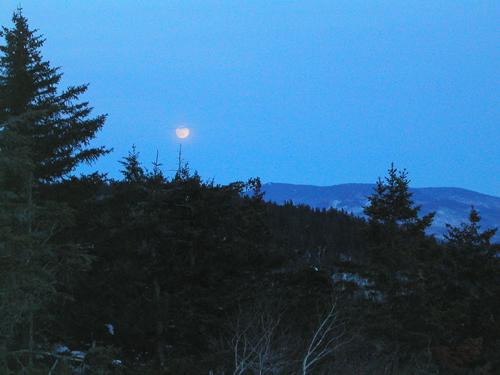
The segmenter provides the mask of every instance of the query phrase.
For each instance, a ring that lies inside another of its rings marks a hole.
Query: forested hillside
[[[366,221],[333,209],[323,210],[289,204],[280,206],[263,201],[259,178],[224,185],[208,182],[184,165],[171,177],[159,163],[144,166],[135,147],[116,167],[123,177],[114,180],[101,173],[76,176],[76,168],[83,163],[89,164],[108,152],[107,146],[94,146],[97,134],[105,124],[105,116],[94,114],[90,104],[80,99],[87,85],[60,87],[62,72],[42,57],[43,37],[30,28],[20,9],[13,14],[12,24],[3,28],[0,52],[0,374],[176,374],[202,375],[439,374],[498,374],[500,370],[500,248],[490,242],[496,230],[480,228],[480,217],[474,208],[465,224],[449,226],[445,243],[426,235],[434,214],[421,215],[412,199],[407,172],[391,165],[385,178],[377,182],[365,210]]]
[[[443,187],[441,188],[410,188],[416,205],[421,205],[421,214],[435,212],[434,220],[427,233],[442,239],[447,232],[446,224],[458,225],[467,217],[472,205],[481,213],[482,222],[484,226],[496,226],[500,221],[500,198],[464,189]],[[281,183],[265,183],[262,188],[265,200],[281,204],[290,201],[296,204],[304,204],[314,208],[326,209],[333,208],[363,217],[363,208],[367,202],[367,197],[373,192],[374,184],[344,184],[329,186],[298,185]],[[500,242],[500,235],[498,232],[493,238],[493,242]]]

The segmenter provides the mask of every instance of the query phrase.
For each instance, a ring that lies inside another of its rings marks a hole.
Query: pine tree
[[[40,50],[44,42],[43,38],[29,28],[27,20],[19,8],[12,17],[13,25],[11,29],[3,27],[0,34],[5,40],[5,44],[0,46],[0,267],[0,312],[4,318],[0,327],[0,371],[6,371],[6,355],[19,347],[27,350],[28,367],[32,367],[35,342],[42,326],[47,325],[46,307],[56,294],[57,275],[61,272],[60,261],[62,256],[67,262],[77,264],[74,250],[79,246],[69,243],[58,243],[55,239],[72,220],[72,213],[64,202],[47,199],[45,194],[51,183],[62,181],[80,162],[90,162],[108,151],[103,148],[89,148],[89,142],[103,125],[105,117],[89,118],[91,110],[87,102],[78,102],[78,97],[87,90],[87,86],[72,86],[58,93],[58,88],[62,75],[57,68],[52,68],[48,62],[43,60]],[[21,364],[26,358],[18,358],[17,363]]]
[[[426,335],[421,333],[424,324],[422,320],[425,309],[425,275],[428,269],[426,262],[433,242],[425,236],[425,231],[432,223],[433,213],[419,217],[420,207],[414,204],[409,187],[409,180],[406,170],[399,171],[391,164],[386,177],[377,181],[373,194],[368,197],[369,205],[363,210],[368,219],[365,238],[367,246],[362,258],[343,264],[344,270],[357,276],[366,302],[364,310],[367,334],[377,341],[382,340],[385,350],[391,351],[392,371],[399,372],[405,360],[404,353],[410,352],[413,348],[429,344]]]
[[[22,10],[18,9],[12,16],[13,28],[3,27],[0,36],[5,39],[5,44],[0,46],[0,122],[6,129],[15,125],[14,131],[26,138],[30,159],[34,161],[33,183],[56,181],[64,177],[75,169],[82,162],[92,162],[108,151],[103,147],[90,147],[89,143],[104,124],[105,116],[90,117],[92,109],[87,102],[79,102],[77,98],[87,91],[87,85],[71,86],[62,91],[58,90],[62,75],[59,68],[52,67],[49,62],[43,59],[41,52],[44,42],[43,36],[37,34],[37,30],[30,29],[27,19],[22,15]],[[32,115],[22,121],[6,122],[9,118],[23,116],[28,112]]]
[[[371,276],[387,294],[401,294],[405,284],[404,280],[409,280],[409,275],[418,265],[417,261],[420,246],[425,240],[425,230],[431,225],[434,213],[427,214],[421,218],[418,215],[421,207],[413,205],[412,194],[409,190],[409,180],[406,170],[398,171],[392,163],[384,180],[379,179],[376,185],[374,194],[368,198],[370,204],[363,210],[368,218],[368,234],[367,239],[370,244],[368,255],[369,268]]]
[[[469,223],[461,223],[459,227],[454,227],[449,224],[446,225],[448,232],[445,237],[451,245],[471,247],[488,248],[491,244],[491,240],[498,230],[495,228],[489,229],[482,232],[480,230],[481,228],[479,224],[481,218],[478,211],[472,206],[469,215]]]
[[[124,177],[125,181],[129,183],[136,183],[145,182],[146,174],[139,160],[139,154],[136,149],[137,148],[133,144],[132,149],[129,153],[120,163],[124,168],[121,172]]]
[[[33,352],[35,332],[34,323],[36,314],[43,309],[47,302],[54,294],[54,265],[52,249],[47,243],[52,235],[60,226],[65,216],[60,208],[49,202],[34,202],[32,196],[31,181],[34,165],[29,156],[26,138],[12,131],[10,127],[5,127],[0,133],[0,313],[2,320],[0,327],[0,371],[6,371],[6,356],[10,349],[21,345]],[[20,335],[26,338],[20,343],[14,342],[13,338]],[[23,121],[20,115],[16,118],[10,118],[10,122]],[[29,356],[29,365],[32,365],[32,356]]]
[[[442,316],[441,320],[448,331],[453,333],[455,341],[465,340],[469,338],[479,338],[483,341],[485,347],[497,345],[500,329],[500,309],[498,302],[500,295],[500,259],[495,245],[490,242],[496,232],[496,229],[481,230],[480,222],[481,218],[477,210],[471,206],[468,222],[456,227],[447,224],[448,232],[445,236],[447,240],[446,259],[448,264],[440,290],[444,291],[436,303],[441,305],[438,311]]]
[[[421,218],[417,217],[421,206],[415,206],[412,198],[412,194],[409,190],[409,182],[407,170],[398,171],[392,163],[384,180],[379,178],[376,184],[374,194],[368,197],[369,205],[364,208],[364,213],[368,218],[371,225],[384,228],[392,233],[397,230],[402,230],[417,235],[424,235],[427,228],[431,225],[434,213],[427,214]]]

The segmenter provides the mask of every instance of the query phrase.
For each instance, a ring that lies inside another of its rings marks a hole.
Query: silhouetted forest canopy
[[[173,176],[165,175],[160,164],[144,166],[135,147],[116,167],[123,177],[114,180],[99,172],[77,176],[77,168],[83,163],[89,164],[110,151],[106,146],[95,146],[95,137],[105,124],[106,116],[94,114],[90,104],[80,99],[87,89],[86,84],[61,88],[62,71],[42,57],[44,38],[28,24],[20,9],[13,14],[12,24],[2,28],[0,50],[0,374],[187,374],[191,375],[452,374],[500,374],[500,245],[490,242],[496,230],[480,228],[480,213],[474,208],[461,226],[451,227],[444,241],[425,234],[434,215],[422,216],[409,191],[408,173],[391,165],[386,176],[378,181],[365,209],[365,220],[334,209],[320,210],[292,204],[276,205],[264,201],[259,179],[222,185],[207,181],[184,165]]]

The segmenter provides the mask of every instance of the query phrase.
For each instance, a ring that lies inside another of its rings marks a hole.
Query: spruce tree
[[[431,213],[419,218],[420,206],[415,206],[412,198],[412,194],[409,190],[409,182],[407,170],[398,171],[392,163],[387,175],[383,180],[379,178],[376,184],[374,194],[368,197],[369,205],[364,208],[364,213],[368,217],[370,225],[384,228],[386,235],[393,233],[397,230],[403,230],[414,235],[424,235],[427,228],[431,225],[435,213]]]
[[[26,138],[30,159],[34,161],[33,183],[56,181],[64,177],[74,170],[81,162],[92,162],[108,151],[103,147],[90,147],[89,143],[104,124],[105,116],[90,117],[92,109],[87,102],[77,100],[87,89],[87,85],[70,86],[63,90],[59,89],[62,76],[60,68],[51,66],[49,62],[43,59],[41,51],[45,40],[37,31],[30,28],[27,20],[22,13],[20,8],[12,16],[13,28],[2,27],[0,36],[4,38],[6,44],[0,45],[0,122],[5,129],[15,126],[12,130]],[[23,116],[28,112],[32,115],[24,121],[6,122],[9,118]]]
[[[481,226],[479,225],[481,218],[478,211],[472,206],[469,215],[469,223],[461,223],[459,227],[454,227],[449,224],[446,225],[448,232],[445,236],[446,240],[452,245],[458,246],[486,248],[490,247],[491,243],[491,240],[497,232],[497,228],[492,228],[481,232]]]
[[[427,336],[421,332],[425,325],[422,321],[425,310],[425,281],[428,270],[426,261],[433,241],[425,236],[425,231],[432,223],[433,213],[419,217],[420,207],[414,204],[409,187],[409,180],[406,170],[399,171],[392,163],[386,177],[377,181],[373,194],[368,197],[369,204],[365,207],[364,212],[368,219],[365,238],[367,246],[364,256],[360,259],[344,264],[345,270],[358,276],[360,288],[363,290],[366,306],[364,310],[367,334],[377,341],[382,340],[384,349],[391,353],[393,371],[398,372],[406,361],[405,354],[429,344]]]
[[[6,43],[0,46],[0,281],[0,312],[3,318],[0,327],[0,371],[7,372],[7,355],[20,348],[27,351],[27,358],[17,358],[18,365],[28,359],[27,366],[32,367],[37,338],[49,319],[45,309],[55,295],[58,275],[62,272],[61,259],[76,264],[75,258],[69,261],[74,255],[78,258],[77,244],[57,242],[56,238],[72,220],[72,213],[65,203],[48,198],[45,194],[50,185],[63,179],[82,162],[90,162],[108,151],[103,148],[91,148],[89,143],[104,123],[105,116],[90,117],[91,108],[87,102],[78,102],[78,97],[87,90],[87,85],[72,86],[62,91],[58,90],[62,75],[58,68],[54,68],[42,58],[41,51],[44,40],[36,31],[29,28],[27,20],[19,8],[12,16],[13,28],[3,27],[0,33]]]
[[[367,239],[370,244],[369,257],[369,262],[379,281],[399,288],[406,277],[402,275],[415,268],[418,249],[422,242],[425,242],[425,230],[431,225],[434,213],[428,214],[420,218],[419,215],[420,207],[413,204],[412,194],[409,190],[409,180],[406,170],[398,171],[392,163],[384,180],[379,179],[375,187],[373,195],[368,197],[369,205],[363,210],[368,218],[368,234]]]
[[[120,162],[124,169],[121,172],[124,178],[127,183],[136,183],[145,182],[146,174],[139,160],[139,154],[136,149],[135,145],[133,145],[131,150],[126,157],[123,158]]]
[[[500,308],[498,302],[500,298],[500,259],[495,245],[490,242],[496,232],[496,228],[481,230],[480,224],[481,218],[478,211],[472,206],[467,223],[462,223],[457,227],[447,225],[449,231],[445,236],[447,241],[446,258],[447,264],[445,277],[443,277],[441,290],[444,291],[435,305],[440,306],[441,321],[447,329],[451,342],[465,340],[472,338],[479,338],[483,343],[484,347],[491,347],[493,351],[498,350],[498,337],[500,337]],[[452,337],[449,332],[453,332]]]
[[[46,306],[46,302],[54,295],[54,282],[55,284],[53,249],[48,243],[54,232],[58,230],[65,219],[64,210],[50,202],[35,202],[32,196],[31,181],[34,165],[30,157],[26,137],[21,136],[6,126],[0,133],[0,313],[2,317],[0,327],[0,371],[7,371],[6,355],[14,349],[21,347],[33,352],[35,340],[35,316]],[[20,116],[8,119],[10,123],[25,120]],[[28,366],[33,365],[30,354]],[[14,337],[21,337],[21,341],[15,341]]]

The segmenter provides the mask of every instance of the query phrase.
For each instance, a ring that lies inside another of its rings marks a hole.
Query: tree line
[[[433,213],[423,217],[411,197],[407,172],[391,165],[385,178],[379,180],[365,208],[366,220],[333,209],[321,210],[289,203],[279,206],[264,201],[259,179],[222,185],[204,180],[185,165],[172,176],[166,176],[157,160],[150,168],[143,165],[135,147],[120,161],[121,179],[113,179],[102,173],[76,176],[75,172],[81,163],[91,163],[111,150],[94,145],[96,136],[105,124],[106,115],[94,115],[89,103],[80,99],[87,85],[60,87],[62,72],[42,57],[44,39],[19,10],[13,13],[12,25],[2,28],[0,51],[0,374],[197,374],[210,375],[435,374],[494,374],[499,372],[500,330],[500,246],[491,242],[495,229],[481,230],[479,212],[471,207],[470,217],[458,227],[449,226],[444,241],[425,234],[433,219]]]

